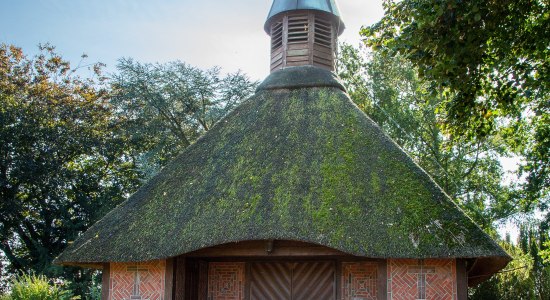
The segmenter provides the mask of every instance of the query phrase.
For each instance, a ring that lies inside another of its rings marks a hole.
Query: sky
[[[130,57],[142,62],[164,62],[179,60],[204,69],[219,66],[226,73],[241,70],[256,80],[261,80],[269,74],[269,37],[262,29],[273,0],[102,0],[101,0],[0,0],[0,42],[22,47],[25,53],[36,53],[38,44],[47,42],[55,46],[58,52],[76,66],[84,52],[89,56],[85,63],[104,62],[108,72],[115,71],[116,61],[123,57]],[[356,45],[360,44],[359,28],[374,23],[383,16],[382,0],[337,0],[346,29],[340,40]]]

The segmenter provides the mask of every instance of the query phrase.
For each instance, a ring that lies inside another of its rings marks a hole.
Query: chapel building
[[[372,300],[376,299],[401,300],[466,300],[468,287],[486,280],[507,265],[511,258],[502,248],[477,226],[407,154],[352,102],[334,71],[338,37],[345,27],[334,0],[275,0],[263,29],[271,36],[270,74],[259,86],[254,96],[244,102],[174,160],[126,201],[109,213],[75,241],[56,259],[55,263],[103,269],[103,300],[151,300],[187,299],[230,300]]]

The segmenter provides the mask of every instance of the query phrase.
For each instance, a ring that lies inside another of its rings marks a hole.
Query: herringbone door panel
[[[328,262],[304,262],[295,264],[292,275],[292,300],[330,300],[335,299],[335,270],[334,263]]]
[[[273,262],[268,262],[264,263],[255,263],[251,264],[250,275],[251,279],[250,284],[250,300],[284,300],[291,299],[291,266],[289,263]]]
[[[252,263],[250,270],[250,300],[330,300],[335,299],[335,267],[333,262],[262,262],[260,263]]]

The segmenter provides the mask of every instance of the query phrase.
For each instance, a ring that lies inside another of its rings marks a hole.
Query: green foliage
[[[96,286],[92,286],[89,290],[87,295],[86,295],[84,299],[87,300],[101,300],[102,295],[102,291],[101,286],[97,285]]]
[[[0,45],[0,248],[9,262],[9,271],[32,271],[54,277],[61,277],[74,282],[89,282],[91,277],[88,271],[72,268],[63,268],[51,265],[51,261],[73,240],[107,212],[126,198],[128,194],[134,191],[138,183],[138,174],[135,170],[135,165],[128,153],[128,143],[120,133],[121,122],[115,118],[112,106],[108,103],[109,95],[103,83],[100,65],[93,65],[96,77],[84,79],[75,76],[68,62],[64,61],[49,45],[41,46],[39,55],[28,59],[20,49],[13,46]],[[74,291],[79,294],[85,294],[87,284],[83,284]]]
[[[101,271],[96,270],[92,269],[82,268],[78,268],[64,267],[64,271],[66,280],[64,280],[64,288],[73,291],[79,295],[83,300],[97,300],[101,299],[101,291],[102,275]]]
[[[370,53],[356,49],[348,45],[343,45],[340,52],[338,73],[344,82],[353,101],[393,138],[423,169],[427,171],[438,184],[479,224],[487,231],[494,232],[494,222],[505,218],[516,211],[517,203],[513,189],[502,182],[503,172],[498,158],[507,153],[500,145],[499,137],[489,138],[482,141],[474,141],[464,138],[452,137],[442,129],[443,114],[439,107],[443,100],[434,86],[417,75],[417,69],[401,55],[389,56],[382,55],[376,52]]]
[[[443,123],[446,116],[444,110],[445,99],[437,93],[439,87],[417,75],[417,68],[399,53],[391,57],[375,52],[362,52],[348,45],[343,45],[339,62],[339,72],[354,102],[372,118],[430,174],[468,213],[471,217],[487,231],[496,236],[494,227],[497,221],[507,220],[510,215],[516,215],[524,209],[523,200],[525,195],[518,185],[504,183],[502,179],[504,175],[500,166],[500,157],[510,153],[509,146],[503,143],[503,133],[488,136],[480,140],[453,137],[445,130]],[[502,243],[503,248],[514,257],[514,261],[509,264],[506,271],[493,277],[489,280],[471,291],[470,299],[548,299],[550,295],[550,264],[542,258],[549,253],[548,228],[545,221],[536,229],[522,228],[519,246],[515,246],[509,242]]]
[[[523,101],[541,101],[540,96],[547,91],[550,81],[548,47],[550,39],[547,33],[550,29],[550,8],[547,0],[464,1],[459,0],[384,0],[385,16],[377,23],[362,30],[367,45],[385,54],[402,54],[417,66],[422,76],[457,93],[449,107],[449,121],[466,121],[466,128],[473,127],[482,133],[494,118],[489,117],[488,113],[514,113]]]
[[[509,240],[500,244],[514,259],[505,270],[475,288],[470,290],[469,300],[505,300],[528,299],[550,299],[550,264],[542,260],[540,253],[545,247],[543,242],[548,240],[548,232],[542,227],[537,229],[522,227],[520,234],[518,246],[511,244]]]
[[[545,215],[540,229],[547,234],[550,221],[550,100],[550,35],[550,3],[546,0],[463,1],[459,0],[384,0],[385,15],[377,24],[361,29],[366,45],[381,57],[401,57],[414,68],[420,79],[429,85],[428,92],[438,99],[435,106],[440,132],[461,144],[476,144],[487,149],[478,153],[485,163],[478,163],[464,179],[457,177],[454,181],[466,183],[470,189],[474,185],[481,186],[481,194],[475,194],[476,188],[466,194],[467,199],[480,196],[486,200],[463,203],[476,221],[485,220],[484,228],[495,220],[520,213],[534,214],[537,209]],[[548,299],[548,267],[541,258],[548,252],[544,236],[541,232],[538,244],[530,241],[531,246],[520,250],[532,259],[529,276],[513,272],[495,277],[474,292],[474,299]],[[497,159],[506,155],[519,157],[523,161],[515,178],[526,178],[513,183],[508,190],[500,189]],[[430,167],[419,163],[432,174]],[[451,151],[452,156],[461,152]],[[513,254],[518,249],[509,249]],[[500,201],[486,201],[496,198]],[[421,103],[431,103],[425,99]]]
[[[470,139],[479,139],[500,135],[502,144],[508,144],[517,155],[525,159],[521,171],[526,177],[526,181],[517,197],[524,198],[522,210],[529,213],[537,206],[541,211],[548,212],[550,179],[550,119],[550,46],[550,2],[546,0],[513,0],[491,1],[437,0],[384,0],[385,15],[377,24],[361,29],[366,45],[382,55],[391,56],[399,54],[416,67],[420,76],[435,87],[434,91],[442,96],[440,106],[444,130],[457,137],[464,136]]]
[[[541,256],[544,260],[545,263],[550,264],[550,241],[548,241],[543,244],[544,246],[544,250],[541,250]]]
[[[205,71],[177,62],[160,65],[141,64],[130,60],[121,60],[118,73],[109,83],[101,74],[101,64],[91,65],[94,77],[83,79],[77,76],[69,64],[48,45],[40,46],[40,54],[28,59],[17,46],[0,45],[0,249],[9,263],[9,272],[30,271],[66,280],[68,288],[87,299],[97,297],[97,271],[76,268],[52,266],[51,261],[82,232],[135,191],[141,182],[143,174],[150,175],[194,141],[226,113],[251,94],[257,84],[240,72],[221,77],[217,68]]]
[[[475,155],[481,159],[464,178],[457,177],[452,181],[467,184],[469,192],[462,196],[449,192],[459,199],[466,196],[467,201],[462,204],[486,229],[493,221],[515,215],[520,224],[526,222],[522,214],[534,215],[537,210],[545,214],[538,235],[529,237],[523,232],[521,249],[510,247],[509,251],[517,256],[517,264],[525,263],[526,271],[515,271],[494,277],[475,291],[472,299],[550,299],[548,262],[542,261],[548,254],[547,234],[550,221],[550,45],[550,2],[546,0],[471,1],[453,0],[384,0],[385,15],[378,23],[361,29],[366,44],[377,56],[401,58],[412,67],[420,80],[428,85],[426,92],[432,96],[420,100],[422,106],[433,102],[439,131],[449,140],[463,145],[474,144],[483,150]],[[510,188],[501,189],[498,157],[515,155],[522,163]],[[431,168],[419,159],[419,163],[437,179]],[[453,158],[462,152],[454,150],[449,153]],[[451,164],[440,164],[444,168],[457,169]],[[470,201],[471,197],[479,197],[480,201]],[[529,265],[525,261],[526,256],[532,261]],[[438,180],[447,191],[448,187]]]
[[[252,95],[257,84],[240,72],[220,76],[220,68],[202,70],[178,61],[164,64],[143,64],[130,59],[120,59],[117,72],[111,81],[114,92],[112,103],[117,107],[117,118],[127,121],[125,131],[132,143],[139,146],[133,155],[138,159],[141,168],[149,178],[170,160],[191,144],[229,111],[230,111],[242,101]]]
[[[80,299],[80,297],[72,295],[71,291],[65,290],[57,284],[51,284],[47,278],[43,275],[23,274],[16,277],[11,283],[11,290],[10,294],[3,297],[2,300],[67,300]]]
[[[505,300],[528,299],[535,299],[534,294],[533,280],[530,275],[530,271],[533,267],[533,261],[532,257],[525,253],[520,248],[508,243],[501,243],[501,245],[514,259],[506,269],[510,271],[505,271],[492,277],[487,281],[469,291],[469,300]]]

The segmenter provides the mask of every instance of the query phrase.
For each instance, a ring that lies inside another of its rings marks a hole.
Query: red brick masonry
[[[126,300],[130,299],[134,300],[164,300],[165,276],[166,262],[164,261],[158,261],[134,263],[111,263],[110,268],[109,291],[109,300]]]
[[[387,277],[388,275],[388,300],[419,300],[423,299],[430,300],[457,300],[457,287],[456,264],[456,260],[435,260],[431,259],[423,260],[404,260],[400,259],[394,260],[388,260]]]
[[[387,261],[387,274],[379,274],[377,264],[372,262],[342,262],[341,277],[341,300],[377,300],[377,280],[379,276],[387,275],[387,300],[457,300],[457,285],[456,260],[436,260],[432,259],[420,260],[392,259]],[[164,300],[166,261],[153,261],[138,263],[112,263],[110,267],[109,288],[109,300]],[[208,299],[217,300],[239,300],[244,299],[246,264],[241,262],[210,262],[208,269]]]
[[[225,262],[214,262],[209,263],[208,278],[208,299],[225,300],[237,300],[244,299],[245,269],[245,263]]]
[[[377,300],[378,265],[376,263],[364,262],[357,262],[353,263],[342,263],[342,276],[341,280],[342,290],[341,294],[343,300],[352,300],[356,299],[367,300]]]

